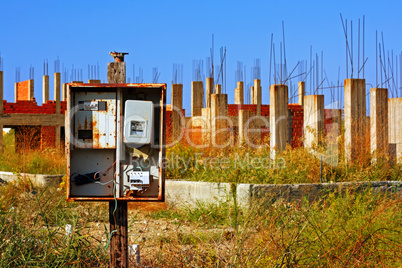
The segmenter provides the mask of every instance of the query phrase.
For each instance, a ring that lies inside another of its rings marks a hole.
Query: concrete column
[[[61,135],[61,128],[58,124],[56,127],[56,132],[55,136],[56,134],[55,145],[56,149],[60,149],[61,141],[60,137]]]
[[[324,95],[309,95],[304,97],[304,124],[303,122],[304,144],[305,148],[313,148],[317,145],[323,143],[324,131]]]
[[[303,109],[304,105],[303,107],[304,103],[305,89],[305,82],[300,81],[299,83],[298,81],[298,104],[302,106]]]
[[[60,80],[60,73],[54,73],[54,100],[56,103],[56,114],[60,114]],[[56,138],[57,140],[57,137]]]
[[[203,91],[203,82],[201,81],[192,81],[191,84],[191,113],[192,117],[197,116],[201,116],[201,110],[203,107],[204,92]]]
[[[254,79],[254,92],[253,96],[254,98],[254,103],[252,103],[257,105],[256,113],[258,117],[259,116],[261,115],[262,94],[261,81],[260,79]]]
[[[271,158],[275,158],[277,154],[285,149],[286,145],[289,141],[288,135],[289,129],[289,123],[288,100],[288,86],[281,84],[271,85],[270,88],[270,136]]]
[[[45,102],[49,101],[49,77],[48,75],[44,75],[43,77],[42,90],[42,103],[47,103]]]
[[[221,94],[221,85],[220,84],[216,84],[215,87],[215,94]]]
[[[211,108],[211,96],[213,93],[214,85],[213,78],[208,77],[207,79],[206,77],[206,108]]]
[[[344,79],[344,94],[345,132],[345,158],[348,160],[352,160],[357,159],[365,153],[368,146],[365,139],[366,127],[366,108],[365,79]]]
[[[14,83],[14,102],[16,103],[18,99],[18,83]]]
[[[370,134],[371,152],[375,153],[375,157],[382,157],[386,156],[389,152],[388,147],[389,142],[388,141],[388,90],[385,88],[370,88]]]
[[[172,89],[171,94],[171,98],[172,120],[172,141],[176,141],[176,139],[180,136],[182,125],[181,119],[182,117],[183,93],[183,84],[172,84],[171,89]]]
[[[67,101],[67,85],[68,84],[64,83],[62,85],[62,101]]]
[[[388,134],[390,146],[393,149],[391,157],[397,160],[398,163],[402,163],[402,98],[389,98],[388,101],[388,126],[389,130]]]
[[[28,100],[33,100],[34,98],[34,81],[35,80],[31,79],[29,80],[28,81]]]
[[[251,123],[253,122],[249,122],[250,118],[255,115],[255,114],[250,111],[246,110],[239,110],[238,121],[238,143],[240,147],[244,141],[248,145],[251,141],[251,144],[255,144],[255,142],[253,139],[255,136],[253,132],[248,131],[249,129],[253,130],[255,125]]]
[[[211,138],[211,108],[203,108],[202,111],[202,117],[204,121],[204,124],[202,128],[202,140],[204,144],[210,144]]]
[[[122,62],[109,62],[108,64],[107,75],[108,83],[126,83],[126,66],[124,61],[120,61]]]
[[[213,145],[218,145],[216,146],[222,145],[226,143],[228,139],[228,132],[224,130],[227,128],[228,120],[227,122],[228,108],[227,94],[212,94],[211,97],[211,133]]]
[[[0,115],[3,114],[3,91],[4,93],[3,88],[3,84],[4,86],[3,80],[4,82],[3,77],[3,71],[0,71]]]
[[[88,83],[93,84],[101,83],[101,80],[91,79],[90,80],[89,78]]]
[[[243,105],[244,103],[243,85],[243,81],[238,81],[237,83],[237,87],[235,89],[235,104]]]
[[[250,96],[251,94],[250,99],[250,104],[254,105],[256,104],[255,101],[255,97],[254,97],[255,95],[254,86],[251,86],[250,91]]]

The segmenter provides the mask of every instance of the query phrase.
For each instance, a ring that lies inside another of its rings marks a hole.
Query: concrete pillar
[[[61,137],[60,139],[61,133],[61,128],[58,124],[56,127],[56,132],[55,136],[56,134],[55,145],[56,149],[60,149],[61,141]]]
[[[67,85],[68,84],[64,83],[62,85],[62,101],[67,101]]]
[[[213,93],[214,85],[213,78],[208,77],[207,79],[206,77],[206,108],[211,108],[211,96]]]
[[[91,79],[90,80],[89,78],[88,83],[93,84],[101,83],[101,80]]]
[[[247,110],[239,110],[238,121],[238,143],[240,147],[244,141],[247,144],[255,144],[255,141],[252,139],[256,137],[255,136],[253,132],[249,132],[248,129],[254,130],[254,126],[253,122],[255,122],[255,120],[249,121],[251,117],[252,117],[256,114],[252,112]]]
[[[0,117],[3,113],[3,71],[0,71]],[[0,153],[4,152],[3,151],[3,126],[4,125],[0,124]]]
[[[172,120],[172,141],[174,142],[180,136],[182,127],[182,120],[181,122],[182,117],[183,95],[183,84],[172,84],[171,89],[171,98]]]
[[[298,81],[298,104],[302,106],[303,109],[304,105],[303,107],[304,103],[305,89],[305,82],[300,81],[299,83]]]
[[[0,115],[3,114],[3,91],[4,93],[3,88],[3,84],[4,86],[3,80],[4,82],[3,77],[3,71],[0,71]]]
[[[255,104],[255,99],[254,94],[255,96],[254,86],[251,86],[250,91],[250,104],[255,105],[256,103]]]
[[[28,100],[33,100],[34,98],[34,81],[35,80],[31,79],[29,80],[28,81]]]
[[[60,73],[54,73],[54,100],[56,103],[56,114],[60,114],[60,80]],[[56,139],[57,141],[57,136]],[[59,138],[60,140],[60,137]]]
[[[203,107],[204,92],[203,91],[203,82],[201,81],[192,81],[191,84],[191,113],[192,117],[197,116],[201,116],[201,110]]]
[[[211,94],[211,132],[212,144],[219,147],[222,145],[227,144],[228,138],[229,138],[227,128],[228,122],[227,118],[228,114],[228,103],[227,94]]]
[[[215,87],[215,94],[221,94],[221,85],[220,84],[216,84]]]
[[[16,103],[18,99],[18,83],[14,83],[14,102]]]
[[[324,95],[309,95],[304,97],[304,121],[303,126],[304,140],[304,144],[305,148],[313,148],[317,145],[323,143],[324,131]]]
[[[388,127],[389,131],[388,134],[390,146],[393,149],[391,157],[396,159],[398,163],[402,163],[402,98],[389,98],[388,101]]]
[[[124,61],[119,61],[121,62],[109,62],[108,64],[107,71],[107,75],[108,83],[126,83],[126,66]]]
[[[375,153],[375,157],[382,157],[386,156],[389,152],[388,147],[389,142],[388,141],[388,90],[385,88],[370,88],[370,134],[371,152]]]
[[[358,159],[362,155],[366,154],[366,150],[369,145],[367,144],[365,135],[366,131],[366,100],[365,79],[344,79],[344,102],[345,124],[345,158],[348,160]]]
[[[235,89],[235,104],[243,105],[244,103],[243,85],[243,81],[238,81],[237,83],[237,87]]]
[[[260,116],[261,114],[262,95],[261,80],[259,79],[254,79],[254,95],[253,93],[254,100],[255,101],[252,103],[257,105],[256,112],[257,116]]]
[[[202,117],[204,121],[204,125],[202,128],[202,140],[204,144],[210,144],[211,138],[211,108],[203,108],[202,111]]]
[[[277,153],[281,152],[285,149],[286,145],[289,141],[289,123],[288,100],[288,87],[282,84],[270,85],[270,136],[271,158],[275,158]]]
[[[42,103],[47,103],[45,102],[49,101],[49,77],[48,75],[44,75],[43,77],[42,90]]]

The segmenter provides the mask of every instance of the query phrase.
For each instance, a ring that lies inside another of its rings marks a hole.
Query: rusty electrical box
[[[166,111],[165,107],[166,99],[166,84],[101,84],[69,83],[67,88],[66,139],[67,169],[67,200],[74,201],[164,201],[164,187],[165,131]]]

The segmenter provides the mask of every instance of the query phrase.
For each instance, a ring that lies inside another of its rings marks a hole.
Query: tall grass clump
[[[67,203],[65,199],[65,192],[54,187],[40,188],[34,188],[26,179],[0,186],[0,267],[105,267],[108,263],[108,252],[104,247],[106,242],[102,241],[99,230],[94,230],[94,222],[105,225],[108,219],[106,213],[107,209],[104,205],[95,203],[87,204]]]
[[[210,205],[205,209],[205,204],[199,204],[192,210],[198,213],[190,213],[186,207],[176,208],[169,213],[160,213],[150,214],[150,217],[163,218],[176,221],[178,226],[173,235],[164,236],[159,239],[159,246],[144,243],[141,247],[145,253],[141,264],[162,267],[359,267],[400,267],[402,263],[402,201],[399,195],[381,195],[368,189],[364,192],[358,193],[351,190],[344,193],[332,193],[319,202],[309,203],[306,198],[293,203],[279,201],[275,202],[256,200],[247,207],[238,207],[230,198],[224,205],[216,203]],[[195,221],[197,228],[189,231],[184,241],[182,236],[183,224]],[[213,215],[226,215],[227,221]],[[236,216],[236,221],[229,220]],[[209,222],[203,226],[202,222]]]
[[[4,148],[3,152],[0,156],[0,170],[18,173],[47,174],[64,174],[66,166],[65,155],[63,150],[59,148],[50,147],[42,149],[35,148],[35,149],[30,148],[29,143],[32,139],[26,138],[22,139],[23,144],[20,148],[16,148],[15,134],[13,129],[4,135]],[[24,135],[30,135],[29,133]]]

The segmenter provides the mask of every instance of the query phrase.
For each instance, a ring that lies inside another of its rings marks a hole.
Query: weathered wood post
[[[109,206],[110,238],[110,268],[123,267],[129,267],[128,258],[128,215],[127,202],[123,201],[116,201],[110,201]],[[108,65],[107,75],[108,83],[126,83],[124,55],[129,53],[122,53],[112,52],[108,54],[115,58],[115,62],[109,62]]]

